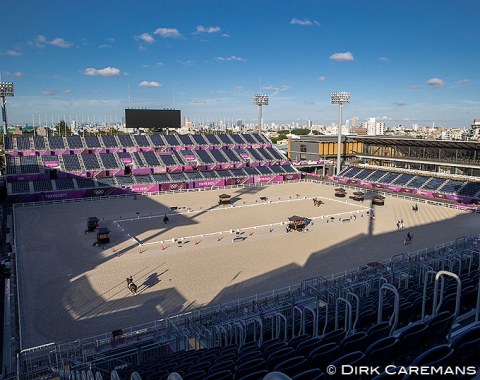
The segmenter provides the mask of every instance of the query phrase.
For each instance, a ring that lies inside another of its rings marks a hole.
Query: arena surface
[[[198,306],[229,301],[298,283],[304,279],[320,275],[324,276],[355,268],[368,262],[383,260],[400,253],[414,251],[478,232],[479,215],[444,207],[419,203],[419,213],[412,212],[413,202],[387,196],[384,207],[375,207],[373,220],[367,212],[370,208],[370,200],[361,203],[345,198],[334,198],[334,187],[310,183],[292,183],[270,186],[168,194],[157,196],[90,201],[21,208],[15,208],[22,349],[52,342],[71,341],[158,319],[168,314],[184,312]],[[111,229],[111,243],[104,248],[92,246],[97,235],[84,232],[89,216],[98,216],[101,226]],[[306,232],[286,232],[284,222],[293,214],[313,219]],[[218,205],[218,194],[231,194],[235,207]],[[131,275],[140,289],[137,295],[131,295],[126,286],[126,278]],[[413,235],[412,245],[404,246],[404,237],[408,231]],[[314,208],[312,197],[318,197],[324,201],[323,205]],[[405,230],[397,231],[396,221],[404,220]],[[162,218],[167,212],[170,220],[165,225]]]

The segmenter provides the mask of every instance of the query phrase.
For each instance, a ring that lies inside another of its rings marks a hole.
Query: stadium
[[[480,184],[475,176],[412,169],[404,165],[385,165],[363,139],[364,148],[336,175],[322,176],[298,171],[313,164],[289,160],[262,133],[154,134],[7,137],[5,143],[7,201],[13,206],[7,217],[7,242],[11,243],[4,338],[12,344],[3,353],[18,378],[105,379],[318,379],[342,377],[342,366],[380,366],[380,373],[349,374],[351,378],[390,378],[382,371],[412,365],[454,369],[456,378],[473,378],[479,366],[480,260],[479,214]],[[477,144],[456,146],[454,141],[448,148],[475,151],[468,167],[480,167]],[[403,155],[396,161],[424,161],[425,157]],[[447,167],[457,165],[449,150]],[[374,141],[385,145],[384,156],[392,142]],[[132,275],[135,291],[125,282]]]

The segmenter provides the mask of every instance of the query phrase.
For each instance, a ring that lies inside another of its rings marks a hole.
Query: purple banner
[[[265,175],[261,175],[259,176],[254,176],[254,183],[258,183],[275,182],[279,182],[283,181],[283,176],[279,175],[280,176]]]
[[[164,183],[160,184],[160,191],[168,191],[185,189],[186,188],[186,184],[184,183]]]
[[[297,173],[293,174],[289,174],[283,175],[283,179],[286,180],[296,180],[301,178],[301,174]],[[314,175],[320,177],[322,177],[319,175]],[[311,175],[313,174],[308,174]]]
[[[194,181],[194,188],[198,188],[217,187],[221,187],[225,186],[225,180],[223,179],[213,179],[215,180],[210,180]]]
[[[167,171],[170,173],[177,173],[182,172],[182,166],[169,166],[168,168],[167,166]]]
[[[360,185],[368,188],[373,188],[373,184],[369,182],[360,181]]]
[[[132,185],[130,189],[131,189],[132,192],[144,193],[147,192],[155,192],[159,191],[160,187],[158,184],[154,185],[150,184],[146,184],[144,185]]]

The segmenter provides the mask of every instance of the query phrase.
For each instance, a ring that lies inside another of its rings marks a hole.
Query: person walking
[[[168,216],[165,214],[163,220],[164,224],[167,224],[169,220]]]

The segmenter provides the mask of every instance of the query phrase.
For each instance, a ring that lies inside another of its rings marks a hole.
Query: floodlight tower
[[[6,101],[5,97],[8,96],[14,97],[14,90],[13,83],[11,82],[6,82],[0,81],[0,92],[1,104],[3,120],[3,124],[4,126],[3,131],[4,135],[7,135],[7,118],[6,105]]]
[[[269,96],[264,94],[256,94],[253,99],[255,104],[260,107],[259,108],[259,120],[258,133],[261,133],[263,128],[263,106],[269,104]]]
[[[341,149],[342,139],[341,135],[342,123],[342,106],[346,103],[350,103],[350,92],[331,92],[331,104],[339,104],[338,131],[338,135],[337,158],[337,165],[336,174],[339,175],[341,168]]]

